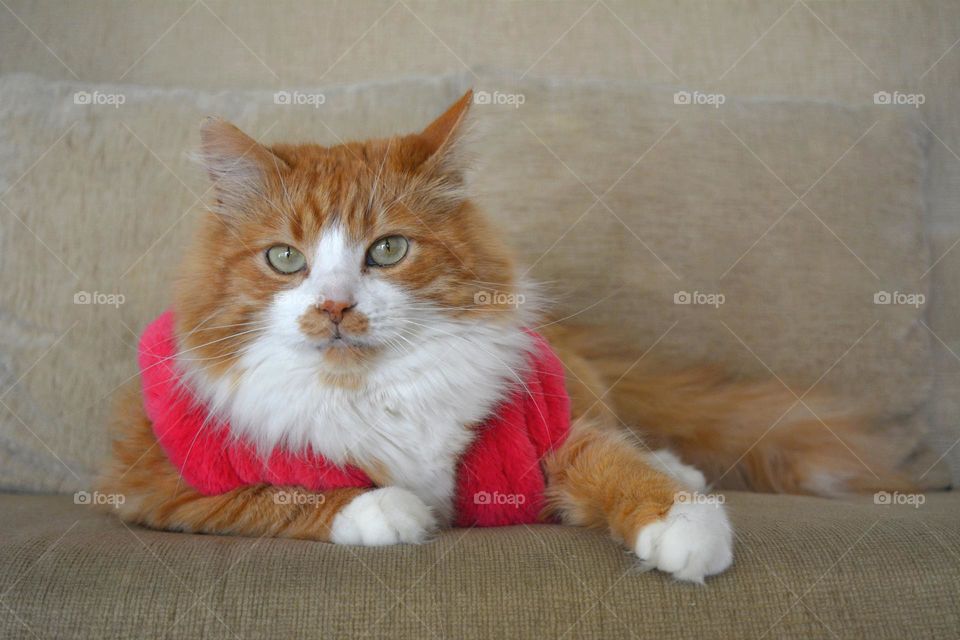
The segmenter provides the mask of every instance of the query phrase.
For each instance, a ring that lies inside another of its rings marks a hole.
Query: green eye
[[[373,243],[367,253],[367,266],[381,266],[379,267],[394,265],[404,258],[407,253],[409,245],[408,240],[402,236],[395,235],[382,238]]]
[[[284,274],[291,274],[302,270],[306,265],[306,260],[303,254],[293,247],[288,245],[276,245],[268,249],[266,256],[269,264],[277,271]]]

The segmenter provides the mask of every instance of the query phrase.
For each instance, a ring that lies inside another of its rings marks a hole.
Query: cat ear
[[[422,131],[414,136],[416,151],[411,157],[419,172],[459,184],[463,182],[463,175],[469,163],[465,148],[465,134],[470,127],[469,113],[474,91],[469,90]]]
[[[201,125],[201,145],[198,159],[206,169],[213,183],[216,194],[216,212],[231,218],[249,212],[256,199],[264,197],[271,176],[288,169],[287,164],[268,149],[251,138],[231,123],[216,117],[208,117]]]
[[[461,141],[464,131],[468,128],[467,122],[473,95],[472,89],[470,89],[440,116],[426,127],[419,135],[424,142],[431,157],[447,155],[456,148],[457,144]]]

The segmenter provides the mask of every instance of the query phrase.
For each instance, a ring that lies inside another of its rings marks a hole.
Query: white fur
[[[386,487],[362,493],[338,513],[331,527],[331,541],[338,544],[380,546],[404,543],[422,543],[437,527],[437,522],[430,510],[416,495],[407,490],[395,487]]]
[[[702,583],[705,577],[721,572],[728,568],[733,562],[733,537],[731,525],[721,504],[693,503],[676,503],[668,512],[665,518],[642,528],[638,534],[633,550],[647,568],[654,568],[671,574],[678,580]]]
[[[677,579],[702,583],[705,577],[725,570],[732,562],[732,529],[722,504],[716,501],[694,502],[689,500],[674,504],[663,520],[646,525],[638,534],[633,550],[646,566],[670,573]],[[650,464],[693,493],[691,497],[708,498],[699,493],[706,488],[705,477],[697,468],[683,463],[671,450],[661,449],[646,454]]]
[[[409,293],[379,276],[378,270],[362,271],[365,247],[348,243],[344,234],[335,229],[325,232],[310,261],[310,275],[299,287],[279,293],[265,313],[266,327],[243,353],[233,376],[213,379],[187,361],[180,362],[189,383],[217,414],[227,419],[235,434],[254,443],[265,454],[277,447],[300,452],[308,446],[335,464],[355,463],[385,466],[392,484],[411,490],[431,508],[443,524],[451,521],[456,463],[473,438],[470,427],[482,421],[523,378],[526,353],[532,348],[519,313],[505,325],[502,313],[499,322],[455,319],[448,310],[426,308]],[[312,305],[326,297],[352,300],[369,319],[368,333],[356,343],[387,346],[386,355],[364,375],[361,389],[342,388],[320,383],[320,373],[328,370],[321,349],[339,347],[316,343],[301,332],[297,319]]]
[[[835,496],[839,497],[849,492],[848,483],[855,474],[847,472],[839,472],[827,470],[817,470],[804,479],[802,483],[803,488],[811,493],[826,496]]]
[[[677,482],[694,491],[703,491],[706,487],[706,481],[702,472],[690,465],[686,465],[671,450],[661,449],[648,453],[647,458],[650,464],[662,472],[670,476]]]
[[[362,273],[359,266],[364,262],[365,247],[348,242],[342,230],[336,227],[323,234],[311,261],[309,278],[296,290],[297,295],[306,295],[308,301],[315,296],[320,300],[352,301],[361,288]],[[305,310],[305,305],[300,311]]]

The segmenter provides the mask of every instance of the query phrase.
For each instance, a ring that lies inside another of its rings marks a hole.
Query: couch
[[[960,322],[956,282],[960,265],[960,121],[955,114],[960,82],[960,8],[949,2],[648,2],[455,3],[391,2],[315,3],[197,2],[68,4],[8,0],[0,9],[0,500],[0,634],[4,637],[392,637],[955,637],[960,627],[960,500],[948,489],[960,476]],[[134,377],[136,333],[169,303],[169,281],[199,213],[208,185],[188,160],[202,115],[219,112],[264,141],[313,139],[323,143],[417,129],[470,86],[477,89],[474,192],[552,299],[551,314],[593,322],[615,340],[672,362],[721,361],[738,375],[779,380],[797,394],[830,388],[850,405],[878,411],[910,453],[905,466],[927,492],[828,499],[725,492],[737,535],[735,567],[698,588],[639,570],[630,556],[601,533],[547,525],[447,531],[426,545],[381,549],[158,532],[120,523],[92,482],[110,443],[105,421],[113,394]]]

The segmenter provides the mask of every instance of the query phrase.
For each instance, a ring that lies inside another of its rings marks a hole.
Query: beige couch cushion
[[[675,104],[674,89],[622,83],[527,80],[521,83],[456,76],[324,89],[322,106],[275,104],[273,92],[208,92],[50,83],[26,75],[0,79],[0,192],[5,192],[0,260],[5,285],[0,291],[1,388],[8,389],[0,409],[3,444],[0,484],[12,488],[55,489],[85,486],[106,449],[105,417],[111,391],[134,374],[136,333],[167,304],[168,283],[198,213],[207,184],[184,156],[197,142],[197,125],[204,114],[220,113],[264,140],[315,140],[325,142],[418,129],[472,82],[482,91],[523,95],[522,106],[479,104],[477,193],[537,278],[549,281],[560,314],[599,324],[625,344],[680,361],[720,360],[742,374],[783,377],[799,395],[814,383],[837,388],[856,402],[868,400],[912,429],[922,429],[930,388],[930,337],[921,324],[924,306],[874,305],[874,294],[883,291],[928,295],[920,277],[929,263],[923,232],[924,129],[911,114],[897,109],[840,106],[823,102],[726,99],[721,107]],[[674,304],[679,293],[723,294],[722,306]],[[75,304],[83,291],[108,304]],[[75,104],[77,91],[87,92],[93,104]]]
[[[876,505],[868,498],[851,503],[799,497],[732,493],[727,501],[737,534],[735,566],[703,587],[677,583],[661,573],[640,573],[631,557],[604,534],[583,529],[542,525],[444,532],[430,544],[361,549],[304,541],[201,536],[126,528],[117,518],[64,497],[0,495],[0,575],[4,576],[4,613],[0,618],[1,637],[80,638],[410,638],[515,639],[716,638],[868,638],[872,639],[953,638],[960,626],[958,569],[960,495],[932,494],[921,507]]]

